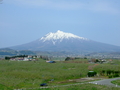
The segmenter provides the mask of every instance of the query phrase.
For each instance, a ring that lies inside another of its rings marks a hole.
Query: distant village
[[[40,55],[42,56],[32,55],[19,55],[17,56],[5,57],[5,60],[16,61],[37,61],[41,58],[42,59],[47,61],[45,62],[52,63],[57,63],[53,60],[51,60],[53,59],[47,56],[44,56]],[[105,59],[99,59],[93,58],[89,59],[85,57],[82,59],[88,59],[88,62],[86,63],[101,63],[102,64],[103,63],[112,62],[112,59],[107,60]],[[77,59],[81,59],[78,57],[67,57],[63,60],[66,61],[73,61]],[[59,61],[59,60],[58,59],[58,61]]]
[[[44,60],[46,60],[47,63],[57,63],[55,61],[49,60],[51,59],[46,56],[42,56],[30,55],[17,55],[19,56],[6,57],[5,56],[5,60],[16,61],[38,61],[39,57],[40,58]]]
[[[35,61],[37,57],[38,56],[26,55],[19,55],[17,56],[5,57],[5,60],[18,61]]]

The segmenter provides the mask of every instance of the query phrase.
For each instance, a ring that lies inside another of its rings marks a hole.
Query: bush
[[[88,77],[91,77],[96,75],[97,73],[94,71],[89,71],[88,73]]]
[[[108,78],[112,78],[114,76],[110,75],[109,74]]]
[[[114,74],[113,77],[119,77],[119,75],[118,74]]]
[[[73,60],[75,59],[71,57],[67,57],[65,60],[66,61]]]

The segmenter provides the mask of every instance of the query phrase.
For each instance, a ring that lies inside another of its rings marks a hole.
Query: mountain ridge
[[[111,51],[113,52],[120,51],[120,47],[118,46],[111,45],[99,42],[93,41],[83,37],[80,37],[71,33],[67,33],[59,30],[57,32],[53,33],[49,33],[42,37],[32,42],[17,46],[11,47],[10,47],[11,49],[20,50],[25,50],[40,51],[48,51],[52,52],[61,51],[73,52],[77,53],[84,52],[103,52],[101,51],[111,52]]]

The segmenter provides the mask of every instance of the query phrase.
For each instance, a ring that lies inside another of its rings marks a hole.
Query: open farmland
[[[40,59],[37,61],[17,61],[1,60],[0,63],[0,84],[1,88],[10,89],[14,89],[35,88],[39,88],[41,83],[46,83],[49,85],[47,86],[61,85],[79,83],[86,82],[86,80],[82,80],[81,78],[86,78],[87,76],[88,71],[91,70],[95,71],[99,74],[92,78],[95,78],[99,79],[102,78],[106,78],[110,77],[107,74],[107,70],[110,70],[119,71],[120,66],[119,65],[119,60],[114,60],[114,62],[110,62],[102,64],[88,63],[87,61],[89,60],[85,59],[80,59],[69,61],[56,61],[56,63],[46,63],[45,60]],[[86,84],[90,89],[88,90],[99,90],[103,87],[107,89],[101,89],[103,90],[107,90],[109,87],[94,85]],[[78,86],[72,85],[73,86],[68,86],[63,89],[63,87],[57,87],[55,88],[53,88],[59,90],[57,89],[60,88],[60,90],[67,90],[67,88],[80,88],[80,86],[82,86],[81,88],[85,88],[84,85],[85,87],[84,83],[83,85],[76,85]],[[101,73],[104,69],[105,73]],[[47,89],[50,90],[54,90],[50,88],[49,88]],[[73,90],[71,89],[70,89],[68,90]],[[91,88],[96,88],[94,89]],[[88,79],[87,81],[89,81]],[[112,88],[111,90],[113,90]],[[116,88],[115,90],[117,90]]]

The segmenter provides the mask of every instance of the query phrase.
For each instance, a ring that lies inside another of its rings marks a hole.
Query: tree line
[[[6,55],[5,60],[10,60],[12,58],[17,58],[17,57],[21,58],[28,57],[28,55],[15,55],[17,56],[13,56],[9,57],[7,56]]]
[[[120,71],[112,70],[102,70],[100,73],[100,75],[105,76],[105,75],[109,77],[109,78],[118,77],[120,76]]]

